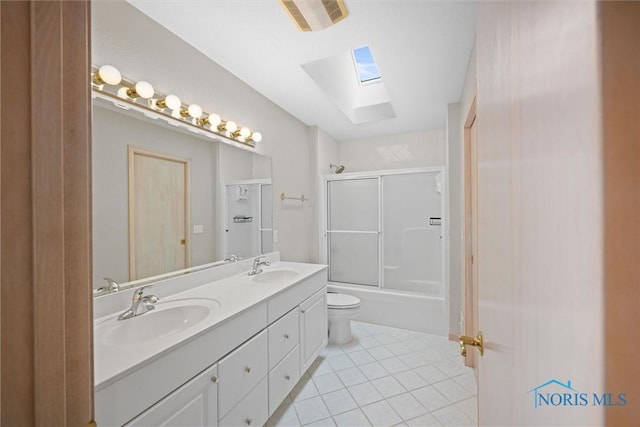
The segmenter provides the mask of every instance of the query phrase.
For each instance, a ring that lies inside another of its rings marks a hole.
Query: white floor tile
[[[404,362],[408,366],[411,368],[414,368],[426,365],[429,363],[417,353],[410,353],[408,354],[404,354],[398,355],[398,358]]]
[[[351,395],[344,389],[321,395],[330,413],[333,415],[339,414],[356,408],[359,406],[353,399]]]
[[[330,366],[336,371],[349,368],[354,366],[354,364],[347,354],[342,354],[337,356],[333,356],[328,359]]]
[[[389,333],[383,333],[375,336],[376,339],[381,343],[387,345],[385,344],[389,344],[399,341],[396,337]]]
[[[368,381],[368,379],[364,375],[357,367],[353,367],[336,372],[336,373],[344,385],[347,387],[358,384]]]
[[[392,357],[395,355],[384,346],[380,346],[378,347],[371,348],[367,350],[376,360],[380,360]]]
[[[311,376],[315,376],[322,375],[333,372],[333,369],[328,362],[327,358],[321,356],[316,359],[308,370],[307,373]]]
[[[360,365],[359,368],[368,379],[371,380],[389,375],[389,374],[383,367],[380,363],[376,362],[372,362],[364,365]]]
[[[329,412],[320,396],[294,403],[294,406],[301,424],[306,424],[326,418],[330,416]]]
[[[363,351],[357,351],[349,353],[348,354],[348,355],[356,366],[361,365],[373,362],[376,360],[365,350],[361,350]]]
[[[431,386],[427,386],[413,391],[411,393],[424,407],[430,411],[433,411],[444,407],[450,405],[450,402],[441,394]]]
[[[380,378],[371,381],[371,383],[380,393],[385,399],[399,394],[406,393],[407,390],[392,376],[388,376]]]
[[[412,338],[412,339],[405,341],[403,341],[403,344],[412,351],[417,351],[422,350],[427,348],[428,346],[422,339],[418,338]]]
[[[390,357],[392,358],[384,359],[380,360],[379,362],[389,373],[393,374],[404,371],[411,369],[403,362],[397,357]]]
[[[462,357],[457,359],[449,359],[438,362],[433,365],[446,375],[450,377],[454,377],[465,373],[473,370],[463,365]]]
[[[424,414],[428,413],[427,409],[413,396],[409,393],[404,393],[406,394],[397,395],[386,400],[401,417],[404,420],[408,420]]]
[[[319,376],[312,379],[319,393],[323,394],[344,388],[343,384],[335,373],[332,373],[320,376]]]
[[[438,419],[444,426],[459,427],[469,427],[474,426],[477,424],[455,406],[452,405],[432,412],[432,415]]]
[[[429,414],[424,415],[420,416],[411,420],[406,420],[406,424],[411,427],[441,427],[440,423],[433,415]]]
[[[469,398],[461,401],[455,404],[455,406],[468,416],[472,421],[477,422],[477,396],[473,396]]]
[[[324,348],[320,354],[320,355],[328,358],[329,357],[336,356],[342,354],[344,354],[343,350],[341,349],[339,345],[331,344],[329,344]]]
[[[365,349],[368,349],[380,346],[382,345],[375,337],[371,336],[366,336],[368,337],[359,338],[358,341],[360,345],[361,346]]]
[[[422,350],[415,352],[418,354],[429,363],[435,363],[447,359],[447,357],[440,352],[433,348],[427,348],[429,349]]]
[[[293,405],[286,403],[281,404],[276,410],[267,423],[267,427],[296,427],[300,426],[296,411]]]
[[[446,380],[449,378],[443,373],[432,365],[428,365],[426,366],[422,366],[414,369],[414,371],[429,383],[431,384]]]
[[[474,395],[477,394],[477,381],[475,375],[473,371],[470,371],[462,375],[451,378],[457,383]]]
[[[305,424],[305,427],[335,427],[336,424],[335,424],[334,420],[331,417],[320,420],[307,424]]]
[[[358,338],[354,338],[352,341],[346,344],[340,345],[341,350],[346,353],[349,353],[355,351],[359,351],[364,349],[360,343]]]
[[[390,351],[397,356],[404,355],[410,353],[411,353],[411,351],[404,343],[400,342],[396,342],[394,343],[386,344],[386,348]]]
[[[420,388],[429,384],[420,376],[412,370],[408,370],[393,375],[408,391]]]
[[[294,387],[289,396],[293,401],[299,401],[307,399],[319,395],[319,394],[312,380],[310,378],[300,380]]]
[[[350,411],[334,416],[334,420],[338,427],[360,427],[371,426],[371,424],[367,418],[359,408],[354,410]]]
[[[377,427],[392,426],[403,421],[400,417],[386,401],[381,401],[362,407],[362,410],[365,414],[371,423],[373,425]]]
[[[467,398],[471,397],[472,394],[451,379],[449,379],[444,381],[433,384],[433,387],[443,395],[451,402],[454,403]]]
[[[369,382],[364,383],[349,387],[347,389],[359,406],[363,406],[377,401],[383,400],[383,396],[378,392],[378,390]]]

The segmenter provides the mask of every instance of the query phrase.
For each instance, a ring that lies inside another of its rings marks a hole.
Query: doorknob
[[[466,357],[467,353],[466,348],[467,345],[478,347],[481,357],[483,354],[483,338],[482,333],[483,332],[479,331],[476,337],[462,336],[459,337],[459,341],[461,353],[461,356]]]

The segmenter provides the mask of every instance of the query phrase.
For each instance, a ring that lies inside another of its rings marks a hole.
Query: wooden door
[[[188,240],[189,220],[189,161],[129,147],[129,199],[130,217],[129,221],[130,243],[130,280],[134,280],[178,270],[189,267],[189,244]]]

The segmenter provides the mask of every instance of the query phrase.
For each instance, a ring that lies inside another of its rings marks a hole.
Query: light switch
[[[273,243],[278,243],[278,232],[277,230],[273,230]]]
[[[193,228],[193,233],[195,234],[199,234],[204,233],[204,225],[194,225]]]

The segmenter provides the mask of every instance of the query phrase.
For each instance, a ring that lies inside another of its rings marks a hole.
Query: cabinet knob
[[[284,377],[286,380],[290,380],[290,376],[289,375],[285,375]]]
[[[284,338],[287,339],[289,339],[289,334],[284,334]]]
[[[251,418],[247,418],[246,417],[245,422],[247,425],[251,425],[252,421],[252,419]]]
[[[250,366],[246,366],[248,367],[245,367],[245,371],[248,373],[252,372],[251,371],[251,367]]]
[[[213,383],[217,383],[218,378],[217,376],[213,376],[212,378],[211,376],[211,380]]]

